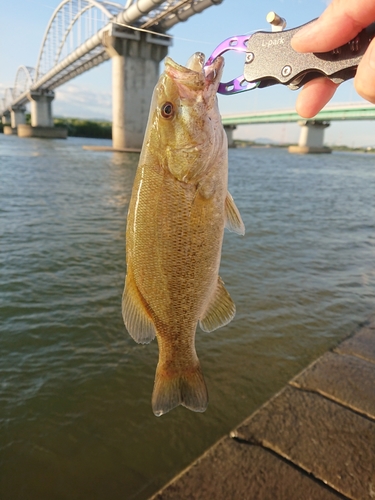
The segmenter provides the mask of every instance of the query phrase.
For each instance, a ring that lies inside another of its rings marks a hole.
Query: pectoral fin
[[[236,233],[240,235],[245,235],[245,227],[238,209],[235,204],[233,198],[228,191],[225,202],[225,206],[226,222],[225,227],[231,231]]]
[[[218,277],[217,286],[205,312],[199,322],[201,328],[205,331],[210,332],[229,323],[235,315],[236,310],[235,305],[226,289],[225,290],[224,284],[220,277]]]
[[[125,282],[125,286],[122,299],[122,313],[124,322],[127,329],[132,338],[138,343],[142,343],[143,344],[151,342],[155,336],[155,330],[154,325],[144,304],[144,301],[137,287],[131,270],[128,270]]]

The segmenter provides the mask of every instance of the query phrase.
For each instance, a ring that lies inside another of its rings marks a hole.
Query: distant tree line
[[[112,126],[111,122],[103,121],[88,120],[73,118],[54,118],[54,125],[57,127],[66,127],[68,130],[68,136],[80,137],[97,138],[101,138],[112,139]]]
[[[107,121],[101,121],[72,118],[54,118],[54,125],[57,127],[66,127],[68,130],[68,136],[112,139],[112,123]],[[30,125],[31,121],[30,113],[26,113],[26,123]],[[3,133],[3,125],[0,121],[0,133]]]

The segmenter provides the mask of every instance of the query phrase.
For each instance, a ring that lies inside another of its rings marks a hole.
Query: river
[[[237,307],[236,317],[229,325],[211,333],[197,332],[197,349],[209,391],[210,403],[206,413],[196,414],[180,407],[159,418],[153,415],[150,402],[157,359],[157,344],[137,345],[126,332],[121,317],[121,297],[125,273],[125,237],[126,215],[138,154],[102,153],[83,150],[82,144],[110,144],[106,141],[70,138],[66,141],[29,139],[0,135],[0,496],[2,500],[144,500],[250,414],[310,362],[344,338],[374,311],[375,285],[375,160],[374,154],[290,155],[285,149],[259,148],[230,150],[229,186],[247,228],[244,238],[226,231],[220,273]]]

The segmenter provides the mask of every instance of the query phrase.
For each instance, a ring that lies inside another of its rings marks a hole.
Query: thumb
[[[373,39],[370,45],[359,64],[354,82],[355,88],[359,95],[365,99],[375,104],[375,39]]]

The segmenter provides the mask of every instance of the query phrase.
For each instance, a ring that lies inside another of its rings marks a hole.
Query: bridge
[[[151,96],[159,76],[159,63],[166,55],[172,38],[165,35],[170,28],[213,5],[220,4],[223,0],[127,0],[124,5],[108,0],[62,0],[54,12],[45,30],[35,68],[20,65],[17,71],[13,87],[6,89],[4,98],[0,102],[0,112],[3,124],[11,124],[5,129],[10,133],[16,133],[20,136],[57,137],[66,137],[66,130],[53,127],[52,102],[55,96],[54,90],[75,77],[108,60],[112,59],[112,137],[114,149],[122,150],[141,147],[147,121]],[[25,104],[31,102],[31,126],[25,124]]]
[[[361,103],[350,103],[327,106],[322,110],[312,119],[303,119],[294,109],[280,110],[275,110],[226,115],[222,116],[222,122],[227,132],[229,145],[233,144],[233,130],[239,125],[252,124],[279,123],[298,122],[302,127],[298,146],[290,146],[289,151],[295,153],[323,153],[330,152],[330,148],[324,147],[324,129],[329,126],[331,121],[354,120],[375,120],[375,106],[367,103]]]

